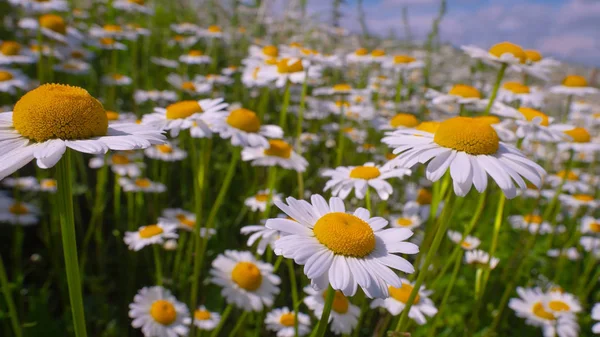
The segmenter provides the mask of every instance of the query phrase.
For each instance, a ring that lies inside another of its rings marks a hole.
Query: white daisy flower
[[[508,220],[514,229],[523,230],[527,230],[533,234],[537,232],[542,235],[551,233],[554,231],[554,227],[548,221],[544,221],[540,215],[534,214],[526,214],[524,215],[513,215],[508,217]],[[560,226],[556,226],[556,228],[560,233]]]
[[[205,29],[202,28],[198,31],[198,35],[204,37],[211,38],[220,39],[224,37],[224,34],[220,26],[214,25],[212,25]]]
[[[518,82],[509,81],[504,83],[498,91],[497,96],[498,101],[506,103],[520,102],[520,106],[529,107],[541,107],[543,104],[544,96],[543,92],[538,91],[534,91],[528,86]]]
[[[499,263],[499,259],[492,256],[490,260],[490,256],[487,252],[477,249],[474,250],[470,250],[466,251],[465,256],[465,262],[468,264],[477,266],[479,268],[486,268],[495,269],[498,263]]]
[[[274,243],[280,236],[278,231],[267,228],[264,224],[262,225],[253,225],[245,226],[240,229],[241,234],[246,235],[250,234],[247,241],[247,246],[250,247],[254,245],[258,240],[256,251],[259,255],[263,255],[267,247],[267,246],[274,247]]]
[[[546,177],[546,181],[554,188],[558,188],[562,183],[562,190],[573,194],[580,193],[588,193],[590,190],[590,185],[586,182],[580,180],[580,176],[579,171],[575,169],[571,169],[568,173],[564,170],[559,171],[555,174],[549,175]],[[564,184],[562,182],[564,179]]]
[[[162,217],[158,219],[161,221],[168,222],[176,224],[178,229],[182,229],[189,232],[193,232],[195,228],[196,224],[196,214],[179,208],[175,208],[173,209],[164,209],[162,213]],[[208,228],[202,227],[199,232],[200,237],[212,236],[216,234],[216,230],[212,228]]]
[[[295,331],[296,315],[286,307],[274,309],[266,315],[265,321],[266,329],[277,333],[277,337],[295,337]],[[311,332],[310,326],[311,322],[309,316],[303,313],[298,313],[297,317],[298,323],[298,332],[297,336],[304,336]]]
[[[64,18],[55,14],[48,13],[40,16],[36,19],[30,18],[24,18],[20,20],[18,24],[20,28],[26,29],[32,31],[38,31],[38,28],[44,36],[55,41],[71,45],[78,45],[82,43],[85,38],[83,34],[76,29],[68,25]]]
[[[40,191],[44,192],[55,193],[57,192],[57,181],[54,179],[41,179],[39,185]]]
[[[251,161],[251,166],[279,166],[285,169],[291,169],[300,172],[304,172],[308,165],[308,161],[300,155],[294,151],[291,145],[283,140],[276,139],[268,141],[268,147],[245,147],[241,153],[243,161]]]
[[[383,68],[392,69],[396,71],[404,71],[416,69],[424,67],[424,62],[413,57],[408,55],[396,55],[388,58],[382,63]]]
[[[0,41],[0,65],[21,64],[29,64],[37,62],[37,56],[32,53],[30,49],[15,41],[3,40],[5,41]]]
[[[149,15],[154,13],[154,9],[150,5],[146,4],[146,0],[115,0],[112,4],[113,7],[120,10],[131,13],[136,13]]]
[[[29,226],[37,224],[39,220],[40,210],[36,206],[6,197],[0,197],[0,222],[8,223],[12,225]]]
[[[581,225],[580,230],[582,234],[600,234],[600,219],[595,218],[590,216],[584,216],[581,220]]]
[[[94,170],[102,167],[107,164],[110,165],[112,172],[120,176],[127,176],[133,178],[139,177],[142,173],[142,170],[146,165],[140,160],[142,157],[140,153],[128,151],[119,151],[108,156],[105,162],[105,157],[104,155],[92,157],[87,165]]]
[[[360,309],[358,306],[351,304],[347,297],[340,291],[336,291],[331,310],[329,320],[331,331],[336,334],[350,334],[357,325],[360,314]],[[316,317],[321,317],[322,315],[328,290],[319,291],[308,286],[303,289],[309,295],[302,300],[306,306],[311,310]]]
[[[193,323],[198,329],[206,331],[210,331],[217,327],[221,320],[221,316],[219,313],[215,312],[208,311],[205,306],[201,306],[193,312]]]
[[[570,261],[575,261],[580,259],[580,254],[576,247],[569,247],[571,248],[557,249],[551,249],[547,251],[547,256],[552,257],[558,257],[563,256],[567,257]]]
[[[175,33],[180,34],[193,34],[197,33],[200,29],[201,28],[197,25],[193,23],[188,22],[185,22],[181,23],[174,23],[170,24],[170,29],[174,31]]]
[[[394,153],[399,155],[387,164],[396,167],[411,167],[418,163],[428,163],[426,171],[427,179],[434,182],[438,180],[449,170],[453,181],[454,192],[460,196],[465,196],[470,190],[473,184],[480,193],[487,189],[488,173],[502,190],[507,198],[514,198],[517,194],[515,183],[523,190],[527,187],[523,177],[535,185],[540,187],[542,176],[546,174],[543,168],[523,155],[515,148],[501,142],[496,131],[487,123],[468,117],[454,117],[442,122],[434,133],[411,129],[401,129],[388,133],[382,141],[395,148]]]
[[[188,53],[180,56],[179,58],[179,62],[191,65],[207,64],[211,63],[211,57],[204,54],[201,50],[193,49],[189,51],[188,52]]]
[[[275,191],[273,191],[271,196],[271,200],[269,200],[270,194],[271,194],[270,190],[266,189],[264,190],[260,190],[254,195],[248,198],[243,203],[248,207],[254,212],[258,211],[263,212],[265,211],[268,203],[272,203],[275,201],[281,201],[282,194]]]
[[[288,82],[296,84],[301,84],[308,80],[308,79],[320,77],[320,68],[314,65],[311,65],[310,61],[296,58],[283,58],[277,61],[276,65],[269,65],[261,67],[260,68],[257,75],[260,78],[265,78],[266,81],[275,81],[276,87],[281,88],[285,86]]]
[[[478,248],[481,242],[481,240],[473,236],[469,235],[467,235],[463,241],[462,236],[464,235],[456,231],[451,230],[447,230],[447,234],[451,241],[455,243],[460,245],[464,250],[472,250]]]
[[[16,94],[17,90],[15,89],[25,90],[29,88],[29,84],[30,80],[20,70],[4,68],[0,67],[0,92],[8,93],[12,95]]]
[[[145,155],[149,158],[163,161],[170,162],[181,161],[187,157],[187,152],[170,142],[165,144],[155,145],[150,147],[144,150]]]
[[[213,262],[211,272],[211,282],[222,287],[221,295],[225,298],[228,303],[233,304],[239,308],[246,311],[261,311],[266,307],[272,306],[275,296],[280,292],[277,286],[281,282],[280,278],[273,273],[273,266],[255,259],[252,253],[245,251],[240,251],[226,250],[224,254],[220,254]]]
[[[63,62],[57,64],[53,66],[54,71],[61,73],[64,73],[72,75],[84,75],[89,74],[91,67],[89,63],[79,60],[70,59]]]
[[[567,75],[563,80],[561,85],[550,87],[549,91],[553,93],[560,94],[577,96],[581,96],[600,93],[599,89],[589,86],[585,77],[578,75]]]
[[[345,200],[352,190],[357,198],[363,200],[368,188],[372,187],[377,193],[382,200],[387,200],[393,192],[392,185],[385,180],[392,178],[401,178],[412,174],[411,170],[402,168],[392,168],[385,166],[383,167],[377,166],[373,163],[367,163],[362,166],[337,167],[335,170],[331,169],[325,170],[321,175],[325,177],[330,177],[325,186],[324,191],[331,189],[332,196],[338,196]]]
[[[93,154],[102,154],[110,150],[129,150],[146,148],[153,144],[161,144],[165,137],[156,129],[133,124],[116,124],[109,126],[106,114],[102,104],[81,88],[57,84],[45,84],[25,94],[15,105],[13,112],[0,113],[0,147],[4,149],[0,159],[0,180],[16,171],[35,158],[40,168],[49,168],[55,165],[68,148],[81,152]],[[68,125],[58,122],[63,120],[71,120]]]
[[[109,37],[103,37],[96,40],[98,41],[94,40],[91,41],[91,45],[92,45],[103,50],[127,50],[127,46],[123,43],[119,42],[113,38]]]
[[[97,38],[107,38],[122,39],[126,39],[130,40],[135,38],[135,33],[130,30],[123,27],[117,24],[106,24],[102,27],[98,26],[93,26],[89,28],[89,32],[90,36]]]
[[[475,59],[479,59],[489,65],[496,66],[504,64],[513,66],[511,68],[518,71],[523,70],[526,65],[527,57],[524,50],[518,45],[508,42],[503,42],[493,45],[488,51],[475,46],[469,45],[465,46],[461,46],[461,49],[471,57]]]
[[[249,58],[253,59],[257,59],[263,61],[274,59],[277,59],[279,56],[279,50],[277,46],[271,45],[267,45],[262,47],[255,45],[251,45],[248,50],[249,54]]]
[[[132,328],[141,329],[145,337],[168,337],[187,336],[189,331],[188,326],[191,322],[189,315],[189,310],[185,304],[179,301],[173,296],[169,290],[159,286],[145,287],[139,290],[135,296],[133,301],[129,306],[129,317],[132,318]]]
[[[580,152],[596,153],[596,152],[600,151],[600,142],[592,137],[590,133],[586,128],[582,127],[576,127],[563,131],[567,135],[568,140],[562,142],[558,144],[559,151],[563,151],[572,150],[579,153]]]
[[[464,105],[467,104],[482,104],[483,101],[482,96],[478,89],[474,87],[468,85],[462,84],[456,84],[449,90],[447,94],[441,93],[433,89],[427,89],[426,98],[431,99],[431,103],[435,105],[442,105],[452,103]]]
[[[406,279],[402,279],[402,286],[398,288],[390,286],[389,291],[390,297],[383,299],[376,299],[372,301],[370,307],[375,308],[381,307],[386,309],[392,316],[397,316],[403,311],[410,295],[414,287],[414,283],[412,283]],[[427,317],[433,317],[438,311],[433,302],[429,297],[432,293],[432,291],[426,290],[424,286],[421,286],[414,300],[409,312],[408,317],[414,320],[417,324],[422,325],[426,323]]]
[[[161,245],[168,239],[174,239],[178,238],[178,234],[176,232],[177,226],[171,223],[159,221],[157,224],[154,224],[140,227],[137,231],[131,232],[125,232],[124,239],[125,244],[127,244],[130,250],[138,251],[147,246],[157,244]]]
[[[141,104],[150,101],[159,104],[157,105],[161,105],[164,103],[168,103],[176,101],[178,97],[176,91],[166,90],[161,91],[159,90],[136,90],[134,94],[134,99],[136,103]]]
[[[146,178],[141,178],[131,179],[122,177],[117,180],[119,184],[123,189],[123,191],[128,192],[133,192],[156,193],[162,193],[166,191],[166,186],[159,182],[154,182]]]
[[[521,107],[517,109],[500,103],[496,103],[491,111],[494,114],[513,119],[517,126],[516,136],[529,141],[558,142],[568,139],[565,131],[572,129],[573,126],[564,124],[554,123],[554,118],[550,117],[538,110],[526,107]]]
[[[1,181],[2,185],[11,188],[17,189],[23,191],[35,191],[39,190],[39,184],[37,178],[32,176],[23,177],[7,178]]]
[[[565,194],[559,194],[559,200],[565,205],[572,208],[588,207],[593,208],[598,207],[599,201],[595,199],[594,195],[586,194],[575,194],[571,195]]]
[[[290,197],[286,199],[287,205],[281,202],[276,202],[277,206],[295,221],[286,219],[268,219],[266,227],[279,231],[286,235],[275,242],[275,254],[294,259],[298,265],[304,265],[304,272],[316,289],[326,289],[329,284],[336,290],[342,291],[348,297],[355,294],[359,285],[369,298],[384,298],[389,296],[387,285],[401,287],[401,280],[391,269],[397,269],[406,273],[414,272],[413,266],[405,259],[393,253],[415,254],[419,251],[417,245],[404,241],[414,234],[409,229],[401,228],[382,229],[389,223],[384,218],[378,217],[371,218],[368,210],[359,207],[353,214],[346,213],[343,201],[339,198],[333,197],[328,204],[321,195],[313,195],[310,203]]]
[[[382,130],[393,130],[401,128],[414,128],[419,125],[419,121],[414,114],[406,113],[399,113],[392,117],[393,118],[378,121],[376,125],[377,129]]]
[[[412,230],[419,227],[424,222],[418,214],[411,214],[408,212],[404,212],[403,214],[390,216],[390,227],[397,228],[404,228]]]
[[[101,80],[103,84],[107,85],[108,86],[127,86],[132,84],[132,80],[131,77],[122,74],[116,73],[112,73],[114,74],[107,74],[103,76]]]
[[[156,57],[151,57],[150,60],[152,63],[160,66],[172,69],[177,69],[179,65],[178,61],[164,58]]]
[[[366,48],[359,48],[353,52],[346,55],[346,61],[349,63],[355,63],[364,64],[369,63],[372,61],[371,56]]]

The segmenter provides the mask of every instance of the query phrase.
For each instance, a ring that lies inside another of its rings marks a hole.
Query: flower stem
[[[287,128],[286,121],[287,117],[287,113],[290,100],[290,81],[288,80],[285,85],[283,100],[283,104],[281,109],[280,111],[279,122],[279,126],[285,131]]]
[[[372,206],[370,192],[370,188],[367,184],[367,189],[365,195],[365,199],[367,208],[371,214],[372,217],[373,215],[372,210]]]
[[[311,335],[311,337],[323,337],[327,328],[329,322],[329,318],[335,297],[336,292],[330,284],[326,292],[326,296],[323,311],[320,319],[316,328]]]
[[[15,337],[19,337],[23,336],[17,312],[11,293],[10,286],[4,265],[3,261],[0,255],[0,286],[2,286],[2,290],[4,298],[8,308],[8,312]]]
[[[492,106],[496,98],[500,85],[501,81],[504,76],[504,74],[508,65],[507,64],[503,64],[498,72],[495,84],[491,93],[488,103],[484,112],[484,115],[489,115]]]
[[[345,117],[344,104],[345,104],[343,95],[342,97],[341,95],[340,115],[339,124],[338,122],[339,131],[337,145],[337,150],[335,166],[337,167],[341,165],[344,146],[344,125]]]
[[[463,254],[456,254],[454,258],[454,265],[452,273],[451,278],[447,286],[440,304],[437,313],[432,320],[428,335],[426,336],[431,337],[435,336],[435,332],[437,324],[436,324],[446,304],[451,293],[457,278],[458,272],[460,268]]]
[[[153,252],[155,268],[156,276],[156,284],[160,286],[164,285],[163,284],[162,267],[160,256],[159,245],[155,244],[153,246]]]
[[[215,329],[214,329],[210,335],[210,337],[215,337],[219,336],[219,334],[223,326],[226,322],[233,308],[233,304],[229,304],[225,309],[221,315],[221,319],[219,323]]]
[[[298,293],[296,275],[293,261],[290,259],[286,259],[290,281],[290,284],[292,293],[292,297],[294,317],[294,336],[297,337],[298,335]]]
[[[76,337],[87,337],[82,293],[81,279],[78,262],[76,236],[73,211],[73,196],[72,191],[70,150],[67,149],[62,159],[58,162],[56,171],[58,184],[57,195],[59,214],[60,221],[67,280],[75,333]]]
[[[229,335],[229,337],[233,337],[236,336],[237,333],[245,322],[248,312],[246,311],[244,311],[240,317],[238,319],[236,324],[232,330]]]

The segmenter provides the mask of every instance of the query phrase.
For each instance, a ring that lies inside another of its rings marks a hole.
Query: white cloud
[[[600,47],[597,43],[595,38],[573,34],[563,34],[561,35],[549,36],[542,39],[538,42],[537,47],[541,52],[548,53],[567,58],[576,56],[582,53],[586,54],[591,57],[596,57],[600,56]]]

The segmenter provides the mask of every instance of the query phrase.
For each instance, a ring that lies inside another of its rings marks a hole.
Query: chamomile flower
[[[201,50],[194,49],[189,51],[188,50],[187,54],[181,55],[178,60],[182,63],[188,64],[192,65],[207,64],[211,62],[211,57],[204,54]]]
[[[329,204],[321,195],[313,195],[310,203],[290,197],[286,199],[287,204],[276,202],[277,206],[295,221],[286,219],[268,219],[266,226],[271,229],[277,230],[286,235],[275,242],[275,254],[293,259],[298,265],[304,265],[304,272],[316,289],[326,289],[329,284],[336,290],[342,291],[348,297],[355,294],[359,285],[369,298],[384,298],[389,295],[387,285],[401,287],[400,278],[390,270],[394,268],[406,273],[414,272],[413,266],[405,259],[393,253],[414,254],[418,252],[418,246],[404,241],[413,235],[410,230],[403,228],[382,229],[389,223],[383,218],[377,217],[371,218],[368,210],[359,207],[353,214],[346,213],[343,201],[335,197],[331,198]]]
[[[12,225],[29,226],[37,224],[39,220],[40,211],[36,206],[20,201],[15,200],[7,197],[0,197],[0,222],[8,223]]]
[[[583,152],[592,153],[596,153],[600,151],[600,143],[595,139],[593,139],[590,133],[587,128],[581,127],[571,127],[563,132],[568,136],[566,140],[558,144],[558,149],[561,151],[572,150],[578,153]]]
[[[403,128],[413,128],[417,126],[419,122],[415,115],[407,113],[399,113],[391,118],[378,123],[377,128],[380,130],[393,130]]]
[[[498,91],[497,98],[500,102],[508,103],[519,102],[521,106],[528,107],[541,107],[543,104],[544,94],[539,91],[535,91],[528,86],[517,82],[509,81],[504,83]]]
[[[146,0],[115,0],[112,4],[113,7],[120,10],[130,13],[144,14],[149,15],[154,13],[154,9],[150,5],[146,4]]]
[[[258,240],[256,251],[259,255],[263,255],[267,247],[268,246],[273,247],[275,242],[280,236],[278,231],[267,228],[264,224],[262,225],[253,225],[245,226],[240,229],[241,234],[249,235],[247,242],[247,246],[250,247],[254,245]]]
[[[283,131],[279,126],[273,125],[263,125],[255,112],[244,108],[234,109],[227,113],[220,114],[220,118],[211,121],[211,125],[214,130],[219,133],[220,137],[224,139],[231,139],[231,143],[235,146],[269,148],[269,142],[266,137],[273,138],[283,138]]]
[[[0,182],[4,185],[4,186],[22,191],[35,191],[39,189],[39,184],[37,178],[32,176],[25,177],[6,178]]]
[[[258,72],[257,76],[265,78],[268,81],[274,81],[276,86],[280,88],[284,87],[288,82],[296,84],[302,84],[310,78],[320,77],[320,69],[316,66],[310,64],[310,61],[296,58],[282,58],[274,65],[269,65],[261,67]]]
[[[295,313],[286,307],[274,309],[266,315],[265,322],[266,328],[271,331],[276,332],[277,337],[295,337],[295,331],[296,317]],[[298,333],[297,336],[305,336],[311,331],[310,326],[310,317],[303,313],[298,313],[297,318]]]
[[[108,86],[126,86],[131,85],[132,81],[131,77],[122,74],[116,73],[112,73],[114,74],[107,74],[103,76],[101,80],[103,84],[107,85]]]
[[[163,217],[159,218],[159,222],[163,222],[172,223],[176,224],[178,229],[182,229],[191,232],[195,231],[196,221],[196,216],[194,213],[177,208],[173,209],[164,209],[162,213]],[[201,227],[199,233],[200,237],[208,237],[212,236],[217,233],[215,229],[211,228]]]
[[[275,201],[280,201],[282,197],[282,194],[275,191],[271,192],[270,190],[267,189],[258,191],[255,195],[248,198],[243,203],[248,207],[254,212],[258,211],[263,212],[265,211],[268,203],[272,203]]]
[[[129,30],[117,24],[106,24],[102,27],[98,26],[94,26],[89,29],[90,36],[97,38],[103,38],[124,39],[122,38],[131,39],[136,35]]]
[[[524,50],[518,45],[508,42],[503,42],[493,45],[488,51],[472,45],[462,46],[461,49],[471,57],[482,61],[487,64],[495,66],[504,64],[513,66],[515,70],[522,70],[526,63],[527,57]]]
[[[412,129],[401,129],[388,133],[382,141],[395,149],[394,153],[399,155],[387,164],[396,167],[411,167],[418,163],[428,163],[426,170],[427,179],[434,182],[438,180],[449,170],[453,181],[454,192],[460,196],[465,196],[470,190],[473,184],[480,193],[487,189],[488,173],[502,190],[507,198],[514,198],[517,194],[515,183],[522,189],[526,189],[526,184],[522,177],[528,180],[536,186],[540,186],[545,170],[537,164],[527,158],[512,146],[502,143],[493,127],[487,123],[474,118],[464,117],[454,117],[441,122],[437,130],[433,133]]]
[[[160,182],[156,182],[152,181],[147,178],[139,178],[131,179],[123,177],[118,179],[118,182],[125,192],[133,192],[156,193],[162,193],[166,191],[166,186]]]
[[[61,73],[64,73],[72,75],[84,75],[89,74],[91,67],[89,63],[83,61],[77,60],[73,60],[71,59],[57,64],[53,66],[54,71]]]
[[[395,228],[405,228],[411,230],[419,227],[423,222],[422,218],[418,214],[407,212],[405,212],[399,215],[394,215],[390,216],[390,227]]]
[[[371,62],[371,56],[366,48],[359,48],[353,52],[346,55],[346,62],[351,63],[366,64]]]
[[[0,41],[0,65],[23,64],[28,64],[35,63],[38,57],[32,53],[30,49],[15,41],[3,40],[5,41]]]
[[[200,306],[194,311],[193,316],[193,325],[197,327],[198,329],[206,331],[210,331],[217,327],[221,320],[221,314],[207,310],[205,306]]]
[[[186,304],[180,302],[172,295],[170,291],[160,286],[146,287],[139,290],[135,296],[133,301],[129,306],[129,317],[132,318],[132,328],[141,329],[145,337],[168,337],[187,336],[189,331],[188,325],[190,324],[189,310]]]
[[[41,192],[56,193],[57,191],[57,181],[54,179],[45,178],[47,179],[41,179],[39,184],[39,188]]]
[[[334,170],[330,169],[324,171],[321,176],[330,177],[325,186],[324,191],[331,190],[332,196],[338,196],[344,200],[354,190],[355,195],[359,200],[364,198],[368,188],[373,188],[382,200],[387,200],[393,192],[392,185],[385,180],[392,178],[400,178],[411,175],[412,172],[408,169],[400,168],[381,167],[377,166],[373,163],[367,163],[361,166],[338,167]]]
[[[136,90],[134,94],[134,99],[136,103],[141,104],[149,101],[155,103],[159,105],[175,102],[177,99],[177,94],[175,91],[167,90],[161,90],[163,91],[157,90]]]
[[[557,188],[562,183],[562,190],[573,194],[580,193],[584,193],[589,192],[590,186],[587,182],[581,181],[577,170],[572,169],[567,173],[564,169],[554,174],[547,176],[546,180],[552,187]],[[562,182],[564,179],[564,185]]]
[[[249,59],[256,59],[261,61],[265,61],[279,58],[279,50],[277,46],[271,45],[267,45],[262,47],[255,45],[249,46]]]
[[[208,38],[215,39],[220,39],[224,37],[224,34],[220,26],[216,25],[211,25],[205,29],[201,28],[198,32],[198,35],[201,36]]]
[[[9,0],[9,3],[23,7],[26,11],[34,13],[64,12],[69,11],[69,5],[67,1],[63,0],[46,0],[42,1],[34,0]]]
[[[127,50],[127,46],[123,43],[119,42],[113,38],[109,37],[102,37],[104,38],[100,38],[96,41],[92,41],[91,45],[94,45],[100,49],[105,50]]]
[[[462,236],[464,235],[456,231],[451,230],[447,230],[447,234],[451,241],[455,243],[460,245],[464,250],[472,250],[478,248],[481,242],[481,240],[473,236],[469,235],[467,235],[463,241]]]
[[[153,64],[163,67],[171,69],[177,69],[179,65],[178,61],[164,58],[156,57],[151,57],[150,60]]]
[[[466,251],[465,256],[465,262],[468,264],[477,266],[479,268],[486,268],[495,269],[500,260],[496,257],[490,257],[489,253],[478,249],[470,250]]]
[[[445,94],[439,92],[433,89],[427,89],[426,96],[427,98],[431,99],[432,104],[436,105],[440,105],[452,103],[461,104],[461,105],[468,104],[478,104],[482,103],[482,96],[478,89],[474,87],[468,85],[462,84],[456,84]]]
[[[0,113],[0,146],[3,150],[0,160],[0,179],[6,177],[36,158],[38,167],[45,168],[53,167],[68,148],[81,152],[93,154],[102,154],[110,150],[129,150],[145,148],[153,144],[161,144],[165,137],[156,129],[133,124],[115,124],[110,126],[103,106],[84,89],[61,84],[45,84],[25,94],[15,105],[13,112]],[[63,120],[71,120],[69,124],[59,123]]]
[[[336,334],[350,334],[357,325],[360,314],[360,308],[350,302],[346,296],[340,291],[336,291],[332,305],[329,321],[330,323],[330,330]],[[325,299],[329,290],[316,290],[308,286],[303,289],[309,295],[304,298],[304,303],[313,313],[317,317],[321,317],[325,304]]]
[[[575,261],[580,259],[580,254],[576,247],[569,247],[571,248],[557,249],[551,249],[547,251],[547,256],[552,257],[557,257],[564,256],[570,260]]]
[[[600,234],[600,220],[590,216],[584,216],[581,220],[581,225],[580,230],[582,234],[592,234],[596,235]]]
[[[548,90],[553,93],[560,94],[578,96],[582,96],[599,93],[600,91],[599,89],[589,86],[585,77],[578,75],[567,75],[563,80],[561,85],[553,86]]]
[[[403,55],[399,54],[388,58],[383,64],[383,68],[392,69],[396,71],[406,71],[420,68],[424,67],[424,62],[413,57],[408,55]]]
[[[577,209],[581,207],[588,207],[592,208],[597,207],[599,203],[593,195],[587,194],[575,194],[571,195],[567,194],[559,194],[559,200],[565,205],[572,208]]]
[[[149,158],[169,162],[181,161],[187,157],[187,152],[172,143],[167,143],[165,144],[155,145],[148,148],[144,150],[144,154]]]
[[[392,316],[397,316],[403,311],[410,295],[414,287],[414,283],[412,283],[406,279],[402,279],[402,286],[397,288],[390,286],[389,291],[390,297],[383,299],[376,299],[372,301],[370,307],[373,308],[381,307],[386,309]],[[426,290],[424,286],[421,286],[414,300],[409,312],[408,317],[414,320],[417,324],[422,325],[426,323],[427,317],[433,317],[438,311],[433,302],[429,297],[432,293],[432,291]]]
[[[308,165],[308,161],[294,151],[290,144],[282,140],[276,139],[268,141],[268,147],[247,147],[243,149],[241,154],[243,161],[250,161],[252,166],[279,166],[285,169],[292,169],[298,172],[304,172]]]
[[[279,277],[273,274],[273,266],[255,259],[252,253],[244,251],[225,250],[224,254],[220,254],[213,262],[210,272],[212,283],[216,284],[222,287],[221,295],[225,298],[227,302],[245,311],[262,311],[265,307],[269,307],[273,304],[274,298],[279,292],[278,286],[281,282]]]
[[[572,129],[573,127],[569,125],[554,123],[554,118],[548,116],[544,113],[536,109],[525,107],[521,107],[517,109],[503,104],[495,104],[492,113],[505,117],[513,119],[517,126],[516,135],[519,138],[536,141],[551,142],[559,142],[568,139],[565,131]]]
[[[12,95],[16,94],[17,90],[16,89],[26,90],[29,86],[29,78],[20,71],[15,69],[11,69],[5,68],[0,67],[0,92],[8,93]]]
[[[139,153],[127,151],[121,151],[112,154],[106,157],[104,156],[97,156],[91,159],[88,164],[89,168],[97,169],[105,165],[110,165],[112,172],[120,176],[127,176],[133,178],[139,177],[141,174],[145,164],[140,160],[142,157]]]
[[[168,239],[174,239],[178,238],[178,234],[176,232],[177,226],[171,223],[159,221],[158,223],[140,227],[137,231],[129,232],[125,232],[124,241],[128,246],[130,250],[138,251],[147,246],[155,244],[163,244]]]
[[[533,233],[539,232],[539,234],[546,234],[554,232],[554,227],[547,221],[544,220],[540,215],[534,214],[526,214],[524,215],[513,215],[508,217],[508,220],[514,229],[523,230],[527,230]]]
[[[33,31],[37,31],[40,30],[43,35],[48,38],[57,42],[73,45],[78,45],[82,43],[84,39],[84,35],[76,29],[67,24],[64,18],[55,14],[50,13],[39,16],[37,20],[32,18],[25,18],[20,20],[18,24],[21,28]]]

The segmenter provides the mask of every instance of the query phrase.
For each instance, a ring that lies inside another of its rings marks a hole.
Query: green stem
[[[159,248],[159,245],[155,244],[153,246],[153,252],[155,268],[156,276],[156,284],[160,286],[164,285],[163,284],[163,280],[162,267]]]
[[[404,71],[400,70],[398,74],[397,84],[396,86],[395,99],[396,107],[398,110],[398,105],[402,100],[402,90],[404,83]]]
[[[339,130],[337,146],[336,162],[336,167],[340,166],[342,164],[342,160],[344,145],[344,126],[345,116],[344,105],[345,103],[344,96],[341,96],[340,115],[339,123],[338,124]]]
[[[279,126],[285,131],[287,128],[286,121],[287,117],[287,113],[290,100],[291,93],[290,90],[290,81],[288,80],[285,85],[283,101],[283,103],[282,107],[280,111],[279,122]]]
[[[437,322],[443,311],[456,281],[461,264],[463,254],[457,254],[454,258],[454,265],[450,281],[446,288],[441,302],[438,308],[438,312],[437,313],[432,320],[431,327],[427,336],[431,337],[435,336],[435,332],[437,324]]]
[[[371,216],[373,216],[372,209],[371,199],[370,192],[370,188],[367,184],[367,189],[365,195],[365,199],[367,208],[371,214]]]
[[[496,98],[500,85],[502,79],[506,70],[507,66],[507,64],[502,64],[502,65],[497,75],[496,81],[490,96],[488,103],[484,112],[484,115],[489,115],[492,106]]]
[[[273,203],[272,197],[274,192],[277,177],[277,167],[272,165],[269,169],[268,178],[268,187],[267,185],[268,195],[267,202],[265,210],[263,214],[263,218],[268,218],[270,213],[271,207]]]
[[[219,334],[223,326],[226,322],[233,308],[233,304],[229,304],[226,308],[221,315],[221,319],[219,323],[215,329],[214,329],[210,335],[210,337],[215,337],[219,336]]]
[[[298,332],[298,305],[299,307],[298,293],[296,275],[293,261],[290,259],[286,259],[290,281],[290,284],[292,293],[292,297],[294,317],[294,336],[297,337],[299,333]]]
[[[23,337],[21,326],[14,301],[13,300],[10,289],[10,286],[4,265],[3,260],[0,255],[0,283],[5,301],[7,305],[10,319],[13,330],[16,337]]]
[[[328,290],[327,288],[325,302],[322,314],[320,319],[316,328],[311,335],[311,337],[323,337],[327,328],[329,322],[329,318],[333,304],[335,298],[336,292],[329,284]]]
[[[230,331],[229,337],[233,337],[236,336],[237,333],[245,322],[246,318],[248,314],[248,311],[244,311],[240,317],[238,319],[236,324],[231,332]]]

